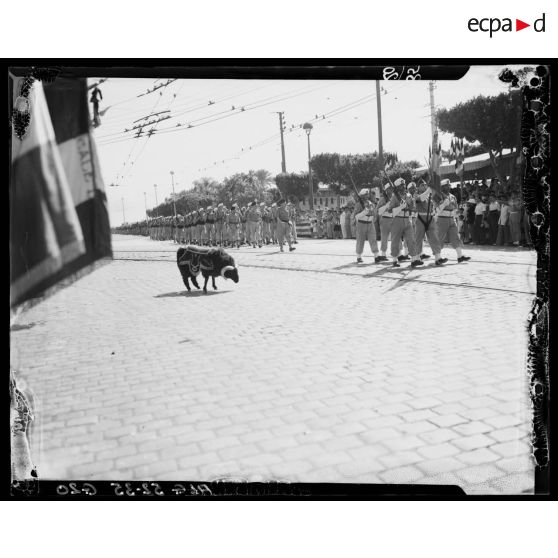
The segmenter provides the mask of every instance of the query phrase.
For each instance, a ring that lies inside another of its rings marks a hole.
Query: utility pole
[[[379,80],[376,80],[376,87],[377,109],[378,131],[379,153],[379,158],[381,167],[385,166],[384,165],[383,152],[382,126],[381,105],[381,97],[380,84]]]
[[[145,210],[146,220],[148,219],[147,208],[147,202],[146,197],[147,195],[145,191],[144,193],[144,200]]]
[[[286,173],[286,161],[285,157],[284,136],[284,127],[283,118],[284,112],[276,112],[279,116],[280,130],[281,142],[282,164],[282,173]]]
[[[310,138],[310,134],[313,128],[312,124],[308,123],[303,124],[303,128],[307,135],[308,149],[308,182],[309,204],[309,211],[314,211],[313,190],[312,174],[311,161]]]
[[[158,185],[154,184],[155,198],[156,205],[155,203],[156,210],[155,208],[156,217],[158,216],[158,212],[157,209],[158,205],[157,196],[157,186]]]
[[[122,203],[123,219],[123,225],[126,222],[125,217],[124,200],[124,198],[121,198]]]

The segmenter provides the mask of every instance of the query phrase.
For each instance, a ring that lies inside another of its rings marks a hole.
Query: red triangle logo
[[[518,19],[516,19],[516,31],[519,31],[526,28],[530,26],[530,24],[524,22]]]

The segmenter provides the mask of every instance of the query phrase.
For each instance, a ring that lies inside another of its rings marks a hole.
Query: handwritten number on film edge
[[[385,67],[383,70],[383,80],[398,80],[402,79],[409,80],[421,80],[420,70],[420,66],[412,67],[414,66],[408,66],[410,67],[403,66],[399,73],[395,67]],[[405,74],[405,70],[407,67],[406,76]]]

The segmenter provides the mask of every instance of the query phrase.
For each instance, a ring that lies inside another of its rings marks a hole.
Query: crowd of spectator
[[[454,191],[459,203],[458,228],[462,241],[466,244],[500,246],[504,245],[517,246],[530,246],[529,227],[529,218],[524,205],[520,188],[512,184],[502,185],[497,179],[492,179],[488,184],[484,181],[468,182],[457,186]]]

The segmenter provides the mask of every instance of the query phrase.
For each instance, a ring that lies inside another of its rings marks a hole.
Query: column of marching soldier
[[[457,200],[450,190],[450,182],[446,179],[441,181],[440,189],[433,189],[424,182],[417,186],[415,182],[405,183],[405,179],[399,178],[393,183],[386,184],[377,200],[374,192],[364,188],[360,191],[353,212],[356,228],[356,247],[357,263],[361,263],[365,242],[369,242],[376,263],[388,261],[387,253],[388,241],[391,240],[391,251],[392,266],[399,267],[402,262],[410,260],[412,268],[420,266],[431,256],[422,252],[425,236],[432,250],[436,266],[442,265],[449,261],[440,254],[446,240],[455,249],[458,263],[469,261],[471,257],[463,255],[463,244],[458,233],[456,218],[458,206]],[[174,240],[179,243],[238,248],[243,245],[261,248],[265,244],[278,244],[282,252],[286,241],[290,251],[295,250],[293,244],[297,244],[296,223],[296,212],[293,204],[282,199],[270,206],[255,201],[243,208],[234,203],[229,210],[221,203],[215,206],[210,206],[175,217],[158,217],[151,219],[147,225],[152,240]],[[380,226],[380,251],[375,229]]]
[[[425,235],[432,250],[436,265],[442,265],[449,261],[440,254],[446,239],[456,251],[458,263],[470,260],[462,251],[463,244],[459,236],[456,222],[457,200],[450,192],[450,182],[446,179],[441,181],[440,190],[434,189],[422,182],[418,187],[414,181],[406,185],[404,178],[399,178],[392,184],[386,184],[377,201],[374,193],[366,189],[360,190],[353,214],[356,222],[356,247],[357,263],[362,263],[362,257],[365,241],[369,242],[376,263],[388,261],[387,252],[388,238],[391,238],[391,250],[392,266],[399,267],[401,262],[409,260],[412,268],[423,265],[423,260],[431,257],[422,253],[423,243]],[[378,248],[375,223],[379,224],[381,236],[380,254]]]
[[[291,245],[297,243],[296,226],[296,213],[293,204],[282,199],[268,206],[265,202],[258,203],[254,201],[244,208],[234,204],[229,209],[222,203],[193,211],[176,217],[156,217],[149,221],[149,237],[154,240],[174,240],[179,243],[204,246],[239,247],[243,245],[261,248],[265,244],[278,244],[282,252],[286,241],[291,252],[296,249]]]

